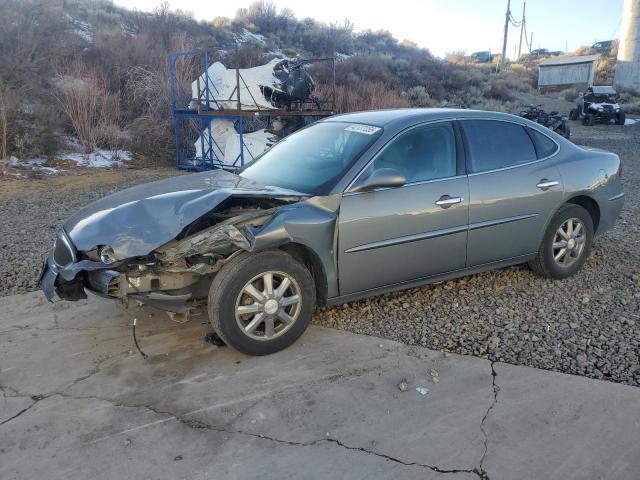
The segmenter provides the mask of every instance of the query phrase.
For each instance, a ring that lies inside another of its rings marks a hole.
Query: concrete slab
[[[435,478],[633,478],[640,467],[640,389],[559,374],[436,352],[379,339],[313,326],[295,346],[272,356],[253,358],[203,342],[209,328],[205,317],[197,317],[185,324],[176,324],[163,314],[146,309],[122,310],[118,305],[101,299],[50,305],[37,293],[0,298],[0,478],[178,478],[201,479],[228,478]],[[134,350],[130,326],[135,316],[140,344],[149,357],[146,361]],[[397,385],[405,377],[411,388],[402,393]],[[430,392],[423,396],[414,388],[425,385]],[[437,370],[439,383],[431,382],[431,370]]]

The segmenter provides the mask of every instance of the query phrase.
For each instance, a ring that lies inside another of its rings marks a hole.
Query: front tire
[[[529,266],[536,274],[547,278],[560,279],[566,278],[576,273],[584,264],[590,252],[594,232],[593,221],[587,210],[578,205],[566,204],[559,209],[550,222],[545,233],[536,258],[529,262]]]
[[[595,115],[590,113],[587,113],[583,118],[583,125],[588,126],[593,126],[595,122]]]
[[[626,117],[624,112],[619,112],[616,116],[616,124],[619,125],[624,125],[625,123]]]
[[[232,348],[248,355],[264,355],[274,353],[288,347],[298,339],[306,329],[311,320],[316,304],[315,283],[308,269],[288,254],[279,250],[270,250],[254,254],[243,253],[228,263],[216,274],[210,288],[208,305],[209,317],[215,331]]]

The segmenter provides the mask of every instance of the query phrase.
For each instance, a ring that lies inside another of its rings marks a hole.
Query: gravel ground
[[[78,169],[59,176],[17,179],[0,176],[0,209],[2,216],[0,243],[0,296],[30,292],[36,289],[36,283],[43,255],[51,249],[56,231],[67,218],[80,208],[104,196],[123,188],[177,174],[177,170],[170,168],[152,169],[128,169],[110,170]]]
[[[552,281],[535,277],[526,267],[514,267],[348,304],[337,308],[319,310],[314,320],[316,324],[398,340],[406,343],[497,360],[636,385],[640,385],[640,198],[637,189],[640,179],[640,126],[625,127],[607,126],[583,127],[572,121],[573,139],[576,143],[603,148],[618,153],[623,160],[626,205],[616,228],[597,240],[586,266],[574,277],[561,281]],[[50,248],[56,228],[78,208],[117,189],[175,174],[174,169],[147,169],[94,173],[43,180],[0,180],[0,206],[3,212],[2,235],[0,241],[0,296],[33,291],[41,254]]]

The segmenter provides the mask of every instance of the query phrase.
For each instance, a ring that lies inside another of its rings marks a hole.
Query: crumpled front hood
[[[233,195],[277,197],[286,196],[304,196],[297,192],[276,187],[269,187],[222,170],[217,170],[173,177],[129,188],[100,199],[74,214],[63,226],[78,251],[89,251],[100,245],[111,245],[118,260],[145,255],[176,237],[185,227]]]

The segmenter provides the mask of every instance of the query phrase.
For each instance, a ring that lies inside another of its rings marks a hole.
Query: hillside
[[[262,64],[275,57],[335,56],[339,59],[336,72],[338,111],[348,111],[386,107],[451,105],[508,111],[516,109],[518,95],[535,93],[536,70],[516,66],[498,76],[492,74],[492,65],[469,65],[443,62],[408,41],[400,42],[385,31],[354,33],[352,24],[326,25],[311,19],[298,19],[288,10],[277,11],[270,3],[256,2],[238,12],[233,19],[217,18],[210,22],[197,21],[185,13],[170,11],[165,4],[152,13],[132,11],[115,6],[108,0],[5,0],[0,25],[0,44],[9,48],[0,48],[0,158],[54,158],[61,151],[81,150],[87,153],[102,149],[124,149],[154,161],[170,161],[174,154],[169,98],[167,54],[172,51],[207,49],[210,61],[221,60],[226,66],[245,68]],[[178,74],[185,86],[199,73],[195,65],[185,65]],[[327,69],[317,68],[312,72],[321,93],[330,79]]]

